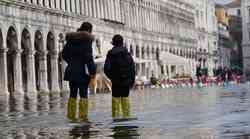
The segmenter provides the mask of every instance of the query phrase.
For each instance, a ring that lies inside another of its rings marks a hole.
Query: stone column
[[[76,1],[74,0],[70,0],[72,5],[71,4],[72,10],[73,11],[71,12],[76,13]]]
[[[97,16],[97,11],[96,4],[96,0],[92,0],[91,3],[92,1],[92,9],[91,7],[92,11],[92,15],[95,19]]]
[[[120,0],[117,0],[116,2],[118,13],[117,11],[117,15],[118,21],[122,21],[120,22],[124,21],[122,19],[122,15],[123,17],[121,10],[123,9],[121,7],[122,5]]]
[[[0,79],[0,95],[7,95],[9,94],[8,90],[8,86],[7,75],[8,74],[7,71],[7,53],[8,49],[6,48],[1,48],[0,51],[0,76],[1,74]]]
[[[86,15],[89,15],[88,8],[89,4],[88,6],[88,1],[86,0],[84,0],[84,9],[83,7],[84,11],[84,13],[83,11],[84,15],[88,16]]]
[[[100,7],[100,1],[98,0],[96,0],[96,17],[98,18],[102,18],[101,15],[100,9],[101,5]]]
[[[100,18],[104,18],[104,13],[105,15],[104,11],[105,13],[104,8],[104,4],[103,0],[98,0],[100,13]]]
[[[138,45],[139,49],[139,57],[138,58],[140,62],[142,59],[142,49],[141,45]],[[137,75],[142,76],[142,63],[137,64],[139,65],[139,74]]]
[[[66,11],[69,12],[70,12],[70,7],[71,3],[70,5],[70,0],[65,0],[68,2],[64,4],[66,4]]]
[[[27,66],[28,70],[27,79],[28,80],[27,87],[27,92],[30,93],[36,93],[37,91],[36,86],[35,71],[35,61],[34,57],[35,51],[29,51],[28,53]]]
[[[55,50],[50,53],[51,59],[50,58],[51,62],[51,76],[50,74],[51,78],[51,91],[54,92],[60,92],[59,82],[58,78],[59,80],[58,74],[59,76],[58,67],[58,52],[59,51]],[[55,45],[57,46],[58,44],[57,39]]]
[[[49,1],[47,0],[45,0],[45,7],[48,8],[49,8]]]
[[[78,0],[76,0],[75,6],[76,10],[76,13],[79,14],[80,14],[80,1]]]
[[[23,89],[22,86],[23,88],[22,81],[22,71],[21,66],[22,68],[21,61],[21,55],[22,51],[21,49],[17,49],[15,52],[14,59],[13,57],[14,61],[14,89],[15,93],[22,94],[24,93]]]
[[[60,0],[61,2],[61,7],[63,11],[67,10],[65,8],[65,0]]]
[[[56,0],[55,3],[55,7],[56,9],[60,9],[60,1],[62,0]]]
[[[54,0],[50,0],[51,2],[51,7],[52,9],[56,8],[55,1]]]
[[[40,91],[44,93],[45,93],[49,92],[47,78],[47,51],[43,51],[41,54],[40,58],[42,58],[38,61],[40,61],[39,64],[40,69],[39,73],[40,75],[39,74],[40,80],[39,82],[40,86]]]
[[[171,69],[171,65],[167,65],[168,69],[168,76],[170,80],[172,76],[171,73],[172,73]]]
[[[87,0],[88,4],[88,13],[91,18],[93,16],[92,9],[93,8],[92,5],[92,0]]]
[[[118,10],[117,0],[112,0],[113,2],[113,8],[114,6],[113,10],[114,14],[114,19],[115,21],[119,21],[118,18],[118,12],[117,8]]]
[[[63,80],[62,83],[62,91],[69,91],[69,87],[68,82]],[[67,66],[67,63],[64,61],[62,61],[62,68],[61,66],[63,73],[64,76],[64,74],[65,70]],[[63,77],[63,76],[62,76],[62,77]]]

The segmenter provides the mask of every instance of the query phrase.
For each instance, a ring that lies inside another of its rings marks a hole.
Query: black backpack
[[[116,84],[122,86],[132,86],[134,84],[135,78],[135,64],[132,57],[129,52],[119,52],[121,53],[117,53],[113,55],[112,54],[111,66],[112,80],[113,84]]]

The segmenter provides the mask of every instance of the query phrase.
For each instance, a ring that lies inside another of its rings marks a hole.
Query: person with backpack
[[[126,47],[123,46],[123,37],[120,35],[115,35],[112,39],[112,43],[113,47],[108,53],[106,57],[104,68],[104,72],[109,79],[111,80],[112,84],[112,117],[115,118],[121,117],[120,116],[121,111],[123,114],[123,118],[129,117],[130,113],[130,109],[129,96],[130,90],[133,86],[135,81],[135,74],[136,74],[134,61],[131,55],[128,51]]]
[[[77,98],[78,92],[78,90],[80,95],[79,108],[79,116],[78,116],[80,120],[87,120],[88,112],[88,88],[90,81],[94,79],[95,78],[96,70],[96,66],[94,62],[92,50],[92,43],[94,40],[94,36],[91,34],[92,30],[92,24],[87,22],[84,22],[79,29],[75,32],[67,33],[66,36],[66,40],[67,42],[64,48],[63,47],[62,56],[63,58],[67,63],[68,64],[65,70],[64,80],[69,81],[70,91],[70,96],[68,102],[68,108],[67,117],[71,120],[76,120]]]

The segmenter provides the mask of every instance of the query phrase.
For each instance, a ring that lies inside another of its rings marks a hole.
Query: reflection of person
[[[89,139],[91,135],[92,134],[90,130],[91,126],[89,124],[85,124],[87,125],[76,126],[70,131],[69,132],[70,136],[74,139],[80,139],[78,138],[85,139]]]
[[[69,81],[70,89],[70,97],[68,103],[68,113],[67,115],[69,119],[74,120],[76,119],[76,110],[77,106],[76,105],[78,91],[79,89],[80,98],[81,98],[79,102],[79,117],[82,121],[83,120],[87,119],[88,105],[88,87],[90,80],[94,78],[96,73],[96,65],[95,67],[92,51],[92,43],[94,39],[93,35],[91,35],[92,30],[92,26],[89,22],[84,22],[78,30],[77,32],[67,34],[66,37],[67,42],[63,50],[62,55],[63,59],[67,62],[68,65],[65,71],[64,80]]]
[[[111,80],[112,84],[112,116],[115,118],[119,116],[120,111],[120,107],[122,108],[123,116],[124,117],[128,117],[129,115],[129,111],[130,107],[129,100],[128,96],[129,96],[130,89],[133,85],[135,81],[135,64],[131,55],[128,51],[126,47],[123,46],[123,37],[120,35],[115,35],[112,40],[112,44],[114,47],[108,52],[105,63],[104,67],[104,71],[108,78]]]
[[[136,139],[141,136],[140,135],[138,132],[138,128],[140,127],[136,126],[116,126],[112,128],[113,133],[112,137],[115,139],[127,138],[130,139]]]

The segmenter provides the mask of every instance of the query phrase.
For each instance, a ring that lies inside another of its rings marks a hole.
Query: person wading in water
[[[130,112],[129,93],[135,81],[135,64],[133,59],[131,55],[128,51],[126,47],[123,46],[123,37],[120,35],[115,35],[112,40],[112,43],[113,47],[108,53],[105,61],[104,70],[105,73],[112,83],[112,114],[113,118],[120,118],[120,114],[121,110],[123,114],[123,118],[127,118],[130,116]]]
[[[89,22],[84,22],[79,29],[75,32],[67,33],[66,36],[66,40],[67,42],[63,50],[62,55],[63,59],[67,62],[68,66],[67,66],[65,71],[64,80],[69,81],[70,91],[70,96],[68,102],[68,107],[67,116],[69,119],[74,121],[77,120],[76,115],[77,104],[77,100],[78,90],[80,95],[79,108],[79,119],[84,121],[87,120],[88,114],[88,86],[91,80],[95,78],[96,70],[96,66],[94,62],[92,50],[92,43],[94,40],[94,36],[90,33],[92,33],[92,24],[88,23]]]

